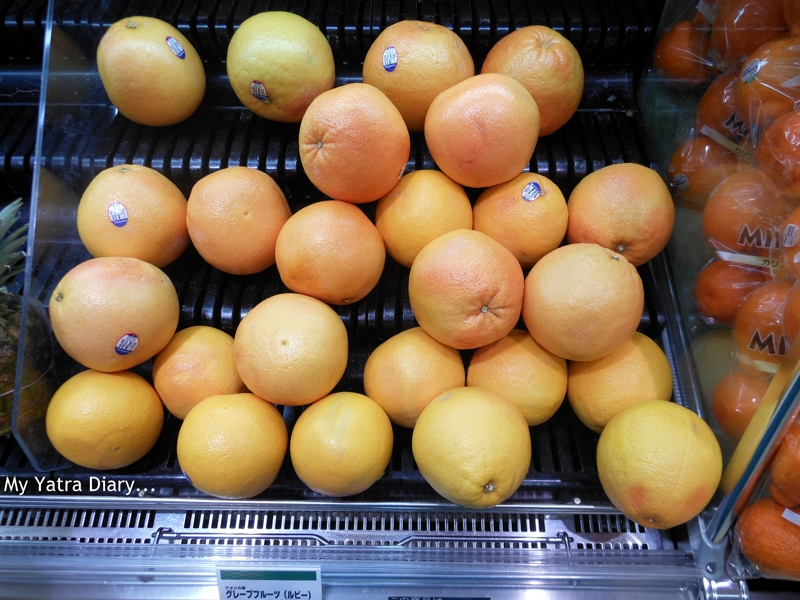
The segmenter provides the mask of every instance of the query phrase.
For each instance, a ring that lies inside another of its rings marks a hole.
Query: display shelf
[[[354,498],[330,499],[309,491],[285,463],[274,486],[249,501],[216,500],[190,487],[174,457],[178,420],[168,418],[162,437],[148,457],[118,472],[97,472],[72,466],[56,456],[40,471],[16,439],[0,443],[0,597],[36,597],[48,592],[64,597],[217,597],[216,570],[219,566],[321,565],[325,598],[451,597],[528,598],[540,594],[556,598],[746,597],[746,585],[731,582],[721,573],[705,578],[697,552],[697,522],[665,531],[644,528],[623,517],[603,494],[594,464],[597,435],[582,426],[566,402],[552,420],[531,429],[533,460],[524,484],[509,501],[486,511],[468,511],[444,501],[425,482],[414,465],[408,430],[395,426],[395,449],[387,472],[372,488]],[[345,0],[341,2],[117,2],[53,0],[49,22],[56,45],[43,58],[58,67],[45,72],[41,114],[28,106],[0,105],[0,175],[33,183],[35,237],[26,284],[27,297],[46,304],[58,278],[88,255],[78,239],[74,219],[79,196],[95,174],[112,165],[128,163],[147,165],[169,176],[186,195],[202,176],[225,167],[242,165],[268,172],[283,187],[293,211],[322,197],[304,175],[297,147],[297,125],[269,123],[241,108],[228,85],[223,62],[231,34],[247,16],[263,10],[291,10],[319,25],[334,49],[338,85],[359,80],[362,55],[382,28],[402,18],[430,19],[453,29],[468,45],[478,67],[493,43],[513,29],[532,23],[547,24],[574,42],[586,66],[586,89],[579,111],[560,131],[540,139],[527,169],[553,179],[567,196],[582,177],[606,165],[623,161],[658,166],[634,96],[634,83],[651,49],[660,7],[638,0],[468,1]],[[135,12],[157,16],[176,24],[203,56],[209,83],[201,110],[183,124],[157,129],[138,125],[117,114],[103,91],[92,60],[99,40],[110,23]],[[230,276],[211,268],[191,249],[166,270],[175,283],[181,303],[181,328],[202,323],[234,333],[239,322],[261,299],[284,290],[274,268],[253,276]],[[390,260],[377,288],[361,302],[337,309],[348,330],[352,357],[339,389],[362,390],[363,363],[376,344],[415,324],[407,294],[408,270]],[[700,412],[666,255],[640,268],[647,299],[639,330],[661,343],[675,372],[675,401]],[[421,135],[414,134],[407,171],[435,167]],[[53,375],[58,383],[80,368],[56,348]],[[131,495],[91,487],[111,481],[138,490]],[[5,19],[18,23],[15,36],[33,36],[32,19]],[[72,484],[66,492],[46,490],[60,478]],[[289,427],[303,409],[283,408]],[[23,495],[6,485],[29,485]],[[480,190],[467,190],[473,201]],[[147,377],[149,363],[138,369]]]

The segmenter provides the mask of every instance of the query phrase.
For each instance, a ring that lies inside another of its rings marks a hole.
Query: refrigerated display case
[[[444,598],[747,597],[747,584],[726,572],[728,534],[712,545],[703,533],[726,499],[718,497],[704,514],[683,526],[663,531],[645,528],[622,516],[605,497],[594,465],[597,435],[581,424],[566,402],[552,419],[531,429],[533,456],[530,470],[518,492],[500,506],[480,511],[463,509],[441,499],[422,478],[411,455],[411,431],[397,426],[390,468],[376,484],[356,497],[335,500],[312,492],[296,477],[287,458],[275,483],[253,500],[233,501],[207,497],[193,488],[180,470],[174,450],[180,421],[168,416],[161,438],[147,457],[113,473],[73,467],[52,450],[42,429],[47,393],[18,394],[13,437],[0,442],[0,597],[221,597],[221,571],[319,569],[323,598]],[[540,139],[528,168],[554,180],[566,196],[583,176],[608,164],[631,161],[659,169],[659,154],[645,126],[634,90],[654,44],[662,6],[640,0],[553,0],[541,3],[473,1],[211,2],[52,1],[47,6],[14,1],[4,8],[8,71],[0,81],[13,98],[0,101],[0,158],[8,195],[31,186],[31,246],[23,286],[28,314],[37,300],[45,307],[58,278],[89,255],[76,234],[75,213],[79,196],[97,172],[116,164],[145,164],[167,175],[186,195],[199,178],[221,168],[241,165],[266,171],[280,183],[293,211],[321,197],[301,170],[296,125],[271,123],[243,109],[226,81],[224,57],[232,32],[247,16],[265,10],[295,11],[320,27],[334,51],[338,85],[359,80],[364,53],[382,28],[403,18],[439,22],[461,35],[479,68],[491,45],[510,31],[531,23],[545,24],[564,34],[579,49],[586,71],[585,93],[578,112],[561,130]],[[174,24],[196,47],[204,61],[209,86],[201,110],[182,124],[161,128],[140,126],[119,115],[104,93],[93,59],[100,37],[113,22],[132,13],[156,16]],[[233,334],[242,317],[262,299],[285,290],[275,268],[250,276],[232,276],[213,269],[191,249],[165,269],[177,289],[181,305],[180,327],[208,324]],[[656,340],[666,353],[674,374],[674,401],[706,416],[670,261],[666,251],[640,268],[647,302],[638,330]],[[351,348],[348,369],[336,390],[361,391],[365,358],[381,341],[415,324],[407,292],[408,270],[389,259],[378,287],[363,300],[337,310],[347,328]],[[51,389],[81,368],[53,343],[34,379]],[[413,134],[408,170],[435,167],[421,134]],[[42,87],[32,75],[39,35],[44,39]],[[283,415],[289,429],[303,409],[284,407]],[[24,359],[18,367],[18,382],[33,369]],[[148,377],[150,363],[137,369]]]

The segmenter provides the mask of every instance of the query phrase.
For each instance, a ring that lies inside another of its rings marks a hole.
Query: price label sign
[[[297,568],[265,567],[249,569],[217,569],[217,575],[218,587],[221,600],[279,600],[322,600],[322,594],[320,567]]]

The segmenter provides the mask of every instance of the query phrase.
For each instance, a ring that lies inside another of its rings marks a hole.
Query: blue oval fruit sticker
[[[185,59],[186,55],[184,48],[178,40],[170,36],[166,36],[166,42],[172,52],[180,59]]]
[[[133,352],[138,347],[138,338],[134,333],[129,333],[122,336],[116,343],[115,348],[116,353],[120,355],[127,355]]]
[[[128,214],[124,205],[116,200],[108,205],[108,216],[111,223],[117,227],[124,227],[128,221]]]
[[[529,182],[525,187],[522,192],[522,196],[523,200],[530,202],[540,197],[542,193],[541,186],[536,182]]]
[[[759,59],[755,59],[755,60],[748,64],[742,69],[741,74],[741,79],[743,83],[749,83],[756,79],[763,65],[766,64],[766,59],[763,64]]]
[[[384,69],[388,72],[394,71],[397,65],[398,59],[396,49],[392,46],[388,46],[384,51],[382,58],[383,65]]]
[[[250,86],[250,91],[253,96],[262,102],[268,99],[267,91],[263,83],[257,80],[252,80]]]
[[[677,189],[682,190],[687,190],[690,186],[690,182],[688,178],[685,174],[679,173],[674,176],[673,180],[673,184]]]

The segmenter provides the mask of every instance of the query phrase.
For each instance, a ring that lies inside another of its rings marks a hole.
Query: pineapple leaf
[[[0,239],[5,238],[12,226],[16,223],[19,218],[19,214],[22,204],[21,198],[19,198],[10,203],[0,211]]]
[[[16,230],[12,232],[5,238],[0,237],[0,257],[3,265],[12,265],[14,259],[18,260],[25,255],[23,251],[16,252],[27,243],[27,236],[23,234],[27,231],[27,223]],[[15,253],[22,256],[13,256]]]
[[[16,199],[0,211],[0,291],[5,291],[7,283],[25,268],[21,263],[26,255],[21,249],[28,239],[25,233],[27,229],[27,224],[20,227],[13,231],[10,231],[19,219],[19,211],[22,205],[22,199]]]

